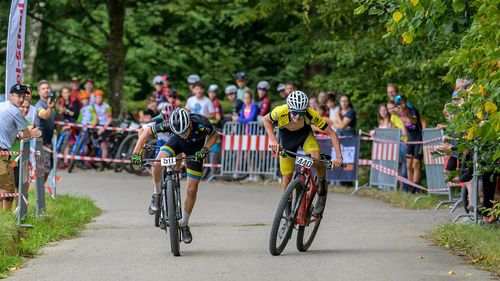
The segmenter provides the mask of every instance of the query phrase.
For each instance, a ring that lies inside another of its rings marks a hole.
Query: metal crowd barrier
[[[443,143],[443,130],[434,128],[427,128],[422,130],[423,147],[424,161],[426,173],[428,195],[447,195],[449,198],[438,203],[436,209],[439,209],[443,205],[456,203],[459,198],[453,198],[451,189],[446,182],[446,175],[444,171],[445,160],[445,156],[434,156],[433,152],[439,149],[439,148]],[[416,202],[423,197],[419,197],[414,201]]]
[[[369,183],[359,187],[357,185],[355,190],[352,194],[356,194],[361,188],[377,187],[383,190],[391,189],[396,190],[398,182],[397,177],[389,173],[381,171],[384,169],[391,171],[395,171],[397,175],[399,163],[399,152],[400,130],[396,128],[377,128],[373,137],[373,141],[371,155],[371,163]]]
[[[54,200],[56,196],[57,172],[57,168],[58,160],[56,148],[57,144],[57,140],[58,138],[56,134],[54,133],[52,140],[52,168],[48,175],[48,176],[45,182],[45,188],[48,189],[49,193]]]
[[[221,167],[220,171],[221,175],[266,175],[276,179],[277,162],[277,158],[272,156],[273,152],[268,147],[269,139],[264,128],[259,125],[258,122],[241,123],[233,122],[226,122],[222,131],[222,144]]]
[[[35,152],[35,159],[36,189],[36,215],[42,215],[45,209],[45,204],[44,173],[44,163],[42,154],[43,152],[43,139],[36,139]]]
[[[21,227],[28,227],[28,225],[23,225],[22,222],[27,215],[28,209],[27,201],[23,200],[28,198],[28,186],[30,179],[29,163],[30,155],[30,140],[21,140],[20,148],[21,156],[18,163],[19,167],[19,184],[18,191],[20,195],[18,198],[17,225]]]

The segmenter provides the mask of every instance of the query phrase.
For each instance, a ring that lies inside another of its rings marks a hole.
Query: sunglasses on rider
[[[303,116],[307,113],[304,111],[291,111],[291,114],[294,116]]]

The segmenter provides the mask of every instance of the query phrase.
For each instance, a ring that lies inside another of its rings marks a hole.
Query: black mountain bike
[[[186,157],[170,157],[159,159],[146,159],[142,161],[142,166],[150,166],[157,162],[161,163],[164,168],[162,172],[162,181],[160,203],[159,209],[155,214],[155,226],[165,230],[170,239],[171,252],[175,256],[180,256],[180,246],[181,234],[179,224],[179,220],[182,219],[182,207],[180,189],[180,185],[179,172],[174,169],[178,162],[179,161],[195,161],[195,156],[188,156]]]

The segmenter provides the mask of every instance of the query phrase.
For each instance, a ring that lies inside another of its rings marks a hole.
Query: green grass
[[[429,196],[421,194],[410,194],[405,192],[397,191],[383,191],[379,189],[373,188],[368,189],[361,189],[357,194],[357,196],[368,197],[380,200],[389,203],[394,206],[409,209],[415,210],[420,209],[432,209],[436,207],[439,202],[440,202],[447,198],[443,196]],[[355,190],[352,188],[345,188],[341,187],[339,188],[335,188],[334,191],[341,192],[352,192]],[[414,205],[413,203],[417,197],[422,197]]]
[[[477,268],[489,271],[500,277],[500,228],[498,225],[494,226],[486,226],[471,224],[445,224],[439,226],[429,233],[428,237],[434,241],[437,245],[450,248],[458,254],[463,256],[471,264],[475,265]]]
[[[55,201],[48,197],[46,199],[47,205],[45,215],[37,218],[35,215],[35,196],[30,193],[30,205],[28,217],[23,223],[35,225],[30,229],[17,227],[15,217],[10,213],[0,211],[0,278],[5,278],[13,268],[15,269],[23,266],[23,257],[31,257],[40,254],[40,248],[48,243],[79,236],[85,224],[89,222],[95,217],[99,215],[101,211],[94,203],[92,199],[85,197],[77,197],[66,195],[59,195]]]

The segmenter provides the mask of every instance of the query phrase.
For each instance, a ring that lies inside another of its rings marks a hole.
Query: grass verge
[[[434,241],[437,245],[452,249],[456,253],[464,257],[468,263],[476,266],[477,268],[489,271],[500,277],[500,226],[486,226],[471,224],[445,224],[439,226],[429,233],[428,237]]]
[[[48,243],[79,236],[85,224],[89,222],[101,213],[101,210],[94,204],[93,200],[87,197],[76,197],[68,195],[58,195],[57,200],[46,197],[46,211],[44,216],[38,217],[35,216],[35,198],[34,194],[30,194],[29,199],[30,206],[28,216],[24,223],[34,225],[34,228],[28,229],[21,229],[17,227],[15,217],[10,213],[0,211],[0,278],[4,278],[8,276],[11,271],[23,266],[23,257],[31,257],[40,254],[40,248]]]
[[[368,189],[361,189],[357,194],[358,196],[374,198],[391,204],[393,206],[416,210],[419,209],[432,209],[436,207],[439,202],[440,202],[447,198],[443,196],[429,196],[418,194],[410,194],[405,192],[397,191],[383,191],[379,189],[373,188]],[[333,191],[336,192],[353,192],[355,188],[345,188],[341,187],[339,188],[334,188]],[[414,204],[415,201],[418,196],[422,198]]]

